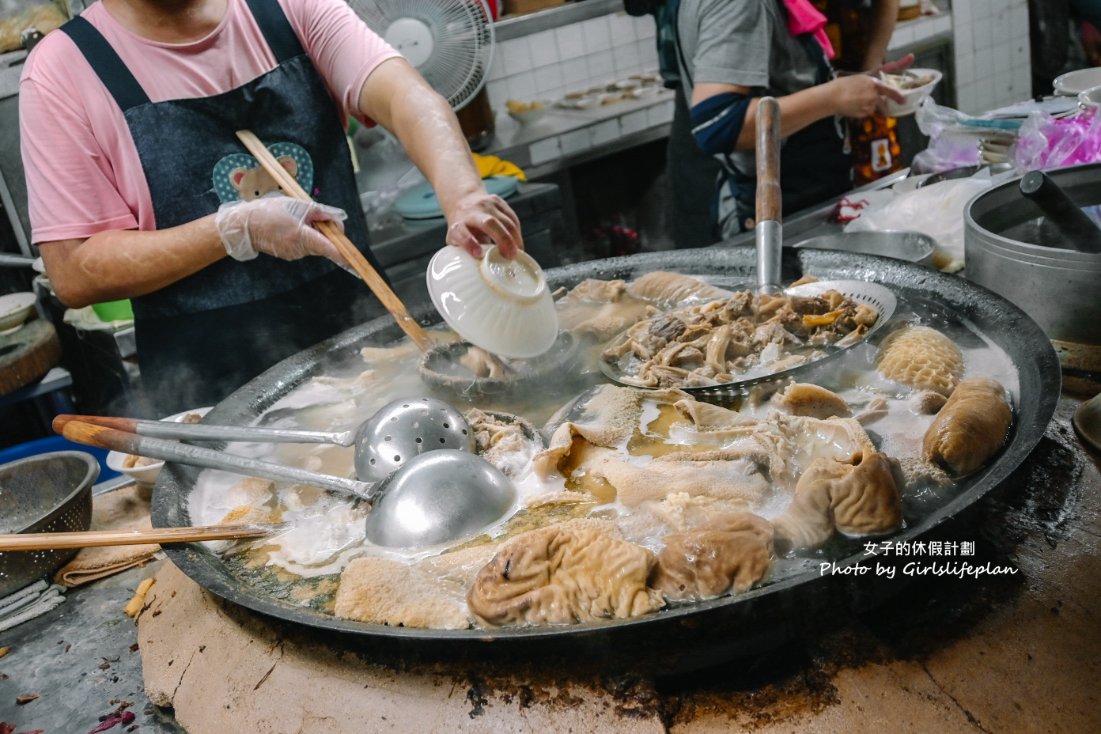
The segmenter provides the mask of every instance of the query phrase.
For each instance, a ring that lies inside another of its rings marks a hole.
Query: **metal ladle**
[[[83,421],[74,416],[58,416],[54,429],[76,442],[147,457],[274,480],[305,484],[359,497],[372,504],[372,512],[368,515],[367,538],[376,545],[410,547],[435,545],[471,536],[500,520],[513,506],[516,494],[513,484],[495,467],[477,455],[471,451],[454,448],[428,449],[429,429],[413,437],[412,445],[425,447],[407,460],[395,453],[400,467],[383,479],[371,482],[322,474],[136,433]],[[384,408],[355,433],[365,438],[363,445],[372,447],[379,436],[383,454],[362,451],[366,465],[374,470],[386,457],[385,451],[399,444],[395,415]],[[419,401],[405,400],[385,407],[414,416],[424,429],[435,425],[411,407]],[[229,440],[255,440],[230,430],[235,427],[191,425],[186,427],[191,438],[197,438],[195,428],[220,429],[220,436],[233,435]],[[314,432],[282,431],[281,441],[302,440],[300,434],[327,435]],[[214,429],[201,437],[216,441]],[[440,436],[435,444],[446,445],[448,436]],[[465,435],[460,427],[459,436],[471,436],[468,426]],[[386,425],[396,429],[385,434]]]

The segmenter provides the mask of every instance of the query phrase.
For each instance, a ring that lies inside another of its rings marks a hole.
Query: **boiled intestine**
[[[829,458],[817,458],[799,479],[793,500],[785,513],[774,522],[777,538],[796,548],[808,548],[818,546],[830,538],[835,530],[852,535],[881,534],[897,530],[902,522],[900,495],[887,457],[877,452],[865,450],[862,454],[847,462]]]
[[[565,624],[611,618],[625,619],[650,613],[665,605],[661,593],[647,586],[647,581],[657,560],[651,551],[616,537],[617,531],[596,521],[587,520],[560,523],[525,533],[507,542],[478,574],[468,594],[468,607],[483,622],[491,625],[522,624]]]
[[[1000,449],[1006,439],[1012,416],[1012,411],[1003,385],[987,377],[960,382],[938,413],[923,438],[923,452],[925,460],[945,467],[956,476],[964,476],[977,470]]]
[[[654,271],[639,277],[626,286],[627,292],[634,297],[652,302],[665,308],[675,307],[689,301],[707,302],[729,297],[731,292],[708,284],[696,278],[678,273],[666,271]]]
[[[718,597],[731,592],[744,592],[765,578],[771,565],[773,540],[773,528],[769,522],[751,513],[743,512],[717,517],[706,525],[666,536],[650,581],[651,586],[662,592],[667,600],[698,600]]]
[[[821,355],[820,348],[831,344],[844,345],[866,333],[878,318],[875,310],[831,290],[817,297],[754,295],[748,291],[740,291],[722,300],[706,302],[659,315],[636,324],[606,347],[602,356],[619,370],[621,382],[642,387],[704,387],[734,382],[736,377],[748,378],[760,374],[771,374],[815,360]]]
[[[852,414],[849,406],[842,398],[832,391],[818,385],[803,383],[794,383],[772,397],[772,403],[797,416],[806,416],[823,419],[834,417],[847,417]]]

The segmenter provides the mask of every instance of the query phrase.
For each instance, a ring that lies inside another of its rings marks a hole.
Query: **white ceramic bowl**
[[[124,466],[124,462],[131,455],[115,451],[110,451],[107,456],[105,462],[108,467],[131,478],[140,485],[150,487],[154,484],[164,464],[162,460],[138,466],[130,467]],[[192,414],[206,415],[212,408],[208,406],[182,412],[160,419],[169,422],[182,422],[185,416]]]
[[[547,112],[549,107],[549,103],[543,102],[541,107],[532,108],[522,111],[518,111],[508,110],[508,115],[521,124],[530,124],[542,118]]]
[[[903,103],[899,103],[889,99],[885,99],[885,110],[887,115],[891,117],[901,117],[915,113],[925,98],[929,96],[942,78],[942,74],[939,70],[931,69],[914,68],[907,71],[923,76],[931,76],[930,81],[923,85],[912,89],[899,90],[905,98]]]
[[[1092,67],[1066,73],[1056,78],[1053,82],[1053,89],[1055,94],[1065,96],[1075,96],[1094,87],[1101,86],[1101,67]]]
[[[436,308],[449,326],[465,340],[494,354],[505,357],[526,359],[543,354],[554,344],[558,331],[557,314],[541,268],[527,253],[521,252],[513,259],[505,259],[495,246],[483,246],[483,257],[477,260],[459,247],[447,246],[438,251],[429,264],[426,275],[428,291]]]
[[[0,331],[5,331],[17,329],[29,318],[35,307],[36,297],[33,292],[18,292],[0,296]]]

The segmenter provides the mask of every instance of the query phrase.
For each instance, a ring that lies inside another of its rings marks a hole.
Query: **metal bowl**
[[[92,486],[100,473],[99,464],[91,454],[77,451],[63,451],[33,456],[0,466],[0,533],[62,532],[87,530],[90,526],[92,507]],[[73,557],[78,549],[0,552],[0,597],[5,596],[56,570]]]
[[[793,245],[797,248],[814,248],[828,250],[837,250],[862,254],[883,256],[932,267],[935,240],[927,235],[914,231],[893,230],[873,231],[843,232],[813,237]]]
[[[1097,298],[1097,284],[1101,276],[1101,255],[1058,247],[1032,243],[1044,240],[1043,210],[1020,194],[1019,179],[1013,179],[977,195],[964,209],[965,273],[968,279],[997,293],[1024,310],[1052,339],[1086,345],[1101,345],[1101,299]],[[1048,174],[1078,205],[1101,206],[1101,164],[1089,164],[1049,170]]]

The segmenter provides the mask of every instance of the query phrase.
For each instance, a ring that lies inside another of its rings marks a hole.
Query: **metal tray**
[[[818,624],[823,610],[856,604],[895,593],[905,585],[836,573],[820,575],[816,569],[745,593],[669,609],[632,620],[554,627],[451,631],[394,627],[339,619],[262,594],[231,575],[218,556],[198,544],[165,548],[171,560],[205,589],[227,601],[288,622],[313,628],[318,634],[386,658],[444,660],[471,659],[606,660],[609,669],[677,671],[695,669],[736,657],[759,654]],[[899,260],[831,251],[786,249],[781,281],[789,283],[807,272],[823,279],[873,280],[888,286],[901,297],[932,300],[970,322],[1007,353],[1018,367],[1021,396],[1012,433],[997,459],[969,480],[951,501],[891,538],[899,542],[944,534],[950,523],[1003,482],[1026,458],[1039,441],[1054,412],[1061,385],[1059,365],[1049,340],[1026,314],[1002,298],[963,279]],[[289,358],[261,375],[216,406],[209,419],[224,423],[247,423],[334,358],[349,358],[363,345],[387,343],[401,336],[391,319],[381,317]],[[550,286],[572,285],[586,278],[631,278],[656,269],[748,279],[755,269],[755,252],[749,248],[714,248],[655,253],[583,263],[547,271]],[[200,470],[169,463],[161,473],[153,498],[153,525],[160,527],[189,524],[188,498]],[[862,548],[853,548],[835,563],[839,571],[865,560]],[[428,307],[415,310],[423,319],[438,320]],[[879,556],[881,563],[902,563],[906,558]]]

